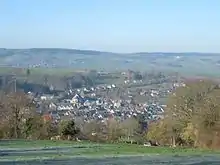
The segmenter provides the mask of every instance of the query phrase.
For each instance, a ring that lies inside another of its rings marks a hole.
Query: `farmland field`
[[[87,165],[85,164],[94,165],[116,164],[123,165],[123,164],[130,165],[147,165],[149,164],[154,165],[158,164],[171,165],[182,164],[211,165],[220,164],[220,159],[218,151],[201,150],[195,149],[185,149],[175,148],[177,149],[158,147],[146,147],[137,145],[119,144],[99,144],[83,142],[81,143],[62,141],[58,142],[48,141],[25,141],[21,140],[9,141],[5,140],[0,142],[0,164],[4,165],[11,164],[30,164],[37,165],[46,164],[50,165],[51,164],[56,165],[63,164],[68,165],[72,164],[77,165]]]
[[[105,52],[88,50],[66,49],[41,48],[29,49],[0,49],[0,67],[4,67],[0,71],[0,72],[7,73],[11,71],[11,69],[7,69],[7,67],[29,68],[34,68],[32,73],[43,73],[46,71],[47,74],[71,74],[75,70],[80,71],[85,69],[85,68],[89,69],[104,70],[111,71],[133,69],[131,70],[149,71],[178,72],[182,75],[187,76],[206,76],[218,78],[220,77],[220,75],[218,71],[220,66],[220,53],[195,53],[191,52],[181,53],[150,52],[128,53],[121,53]]]

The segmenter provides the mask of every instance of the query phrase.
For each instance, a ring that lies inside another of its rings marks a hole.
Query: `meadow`
[[[181,148],[159,147],[146,147],[142,145],[128,144],[102,144],[86,142],[57,141],[51,141],[45,140],[41,141],[13,140],[0,140],[0,163],[21,162],[32,162],[54,161],[69,161],[73,159],[81,160],[85,160],[89,159],[94,160],[115,158],[119,158],[124,159],[125,157],[130,158],[136,159],[138,157],[146,158],[150,156],[155,158],[159,156],[172,157],[182,156],[186,157],[188,156],[192,156],[196,157],[204,155],[219,155],[220,151],[206,150],[197,149],[189,148]]]

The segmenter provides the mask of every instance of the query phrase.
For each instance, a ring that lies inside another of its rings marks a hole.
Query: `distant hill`
[[[189,52],[185,53],[183,52],[179,53],[171,52],[147,52],[125,53],[121,53],[105,52],[93,50],[66,49],[52,48],[42,48],[20,49],[10,49],[0,48],[0,66],[21,67],[47,67],[51,68],[56,67],[68,68],[85,69],[103,69],[110,70],[121,69],[150,70],[170,71],[175,72],[180,72],[186,74],[207,75],[211,75],[220,76],[218,72],[220,68],[220,54],[214,53],[203,53]]]

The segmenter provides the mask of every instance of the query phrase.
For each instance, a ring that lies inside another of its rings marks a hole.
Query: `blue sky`
[[[179,52],[186,51],[209,52],[220,52],[220,0],[0,0],[0,47],[15,48],[47,47],[62,48],[92,49],[118,52],[162,51],[170,51]]]

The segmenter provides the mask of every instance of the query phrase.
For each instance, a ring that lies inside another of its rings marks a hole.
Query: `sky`
[[[5,48],[64,48],[87,49],[116,52],[173,52],[220,52],[220,0],[0,0],[0,47]]]

